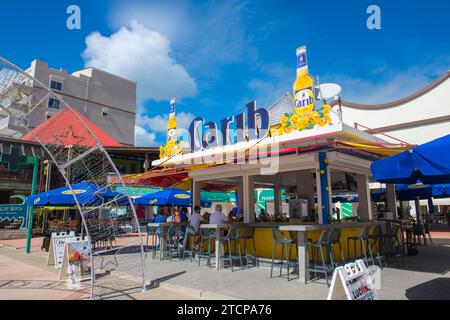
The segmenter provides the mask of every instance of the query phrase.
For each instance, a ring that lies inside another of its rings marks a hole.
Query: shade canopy
[[[70,189],[68,186],[55,189],[28,197],[27,200],[28,204],[35,206],[73,206],[77,205],[77,200],[80,205],[87,206],[87,205],[92,206],[103,204],[110,201],[116,200],[118,205],[122,205],[124,206],[129,204],[127,197],[123,194],[104,189],[94,184],[87,182],[81,182],[72,185]]]
[[[164,190],[155,192],[138,198],[134,199],[134,203],[143,205],[164,206],[190,206],[192,199],[190,192],[175,188],[169,188]]]
[[[383,183],[408,184],[413,184],[420,182],[427,184],[441,184],[450,183],[450,134],[421,145],[417,146],[393,156],[373,162],[371,167],[374,180]]]

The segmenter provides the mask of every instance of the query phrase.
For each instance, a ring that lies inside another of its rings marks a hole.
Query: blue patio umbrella
[[[73,184],[71,188],[67,186],[55,189],[28,197],[27,200],[28,204],[35,206],[76,206],[75,196],[81,206],[97,206],[117,198],[118,204],[124,206],[129,205],[127,198],[119,192],[114,192],[110,190],[104,190],[104,188],[88,182],[81,182],[79,183]]]
[[[190,206],[192,199],[190,192],[175,188],[169,188],[164,190],[156,192],[134,199],[134,203],[143,205],[164,206]]]
[[[382,183],[405,184],[414,184],[419,181],[425,184],[441,184],[450,183],[450,134],[421,145],[417,146],[393,156],[373,162],[371,166],[374,180]]]
[[[396,196],[401,201],[408,201],[418,199],[443,198],[450,197],[450,184],[445,184],[425,185],[422,187],[417,187],[411,188],[410,185],[404,184],[395,184]],[[377,202],[382,202],[386,200],[385,188],[384,188],[379,191],[372,193],[372,201]]]

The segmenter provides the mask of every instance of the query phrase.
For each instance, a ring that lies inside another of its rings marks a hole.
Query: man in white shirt
[[[210,224],[223,224],[228,222],[228,217],[223,213],[222,212],[222,206],[219,204],[217,204],[215,208],[215,212],[213,212],[210,218]]]
[[[200,213],[201,209],[198,205],[194,207],[194,211],[192,214],[190,218],[190,224],[196,232],[198,232],[200,225],[200,223],[204,220]]]

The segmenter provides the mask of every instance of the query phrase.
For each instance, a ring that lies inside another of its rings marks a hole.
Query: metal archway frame
[[[47,153],[63,177],[73,196],[82,219],[83,226],[89,239],[89,248],[91,263],[91,298],[103,295],[101,289],[117,290],[114,285],[119,283],[118,279],[127,278],[128,284],[130,279],[134,283],[137,279],[142,278],[143,291],[146,286],[146,278],[144,250],[138,219],[134,206],[119,172],[105,149],[95,135],[71,107],[58,95],[41,82],[30,75],[12,63],[0,56],[0,109],[18,125],[26,131],[31,133]],[[57,140],[58,135],[63,134],[59,128],[53,127],[48,130],[54,130],[54,141],[44,143],[37,134],[28,128],[27,123],[31,117],[36,115],[42,103],[47,101],[50,97],[59,101],[61,105],[70,110],[81,125],[85,134],[94,146],[90,147],[75,146],[75,155],[70,156],[64,145]],[[99,200],[86,206],[83,201],[86,195],[73,190],[72,184],[83,181],[88,181],[106,189],[112,187],[107,177],[112,172],[117,178],[113,181],[122,185],[128,205],[126,213],[119,214],[120,207],[115,199],[111,201]],[[101,270],[105,256],[112,256],[115,261],[110,269],[101,275]],[[126,235],[129,241],[125,241],[114,248],[108,248],[108,241],[112,242],[118,239],[125,239]],[[131,225],[131,229],[124,229],[120,227],[120,221],[126,221]],[[92,245],[102,241],[106,246],[98,248]],[[100,269],[96,270],[96,259],[101,260]],[[124,259],[116,259],[120,254],[127,255]],[[124,284],[120,283],[118,290],[122,290]],[[104,212],[110,212],[105,218]],[[126,249],[130,249],[131,253],[127,253]],[[111,214],[115,208],[115,215]],[[97,281],[96,276],[102,279]]]

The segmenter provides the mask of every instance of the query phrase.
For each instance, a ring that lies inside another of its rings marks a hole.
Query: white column
[[[194,206],[196,205],[200,205],[201,201],[200,197],[200,182],[194,180],[193,184],[193,188],[194,190],[192,192],[193,198],[193,202]]]
[[[396,200],[395,185],[393,184],[386,184],[387,207],[387,211],[392,212],[393,214],[394,219],[397,219],[397,213]]]
[[[316,171],[316,190],[317,198],[318,216],[319,224],[323,224],[322,209],[322,204],[321,187],[320,170],[317,166]]]
[[[357,174],[356,176],[358,196],[359,200],[359,207],[358,207],[361,220],[366,221],[372,221],[372,211],[370,191],[369,184],[368,176],[366,175]]]
[[[244,208],[243,206],[244,214],[244,223],[254,223],[255,221],[255,215],[254,192],[254,177],[250,176],[245,173],[243,176],[243,200]]]
[[[280,210],[281,201],[280,186],[278,181],[276,181],[274,185],[274,216],[276,217],[280,217],[281,215],[281,208]]]

